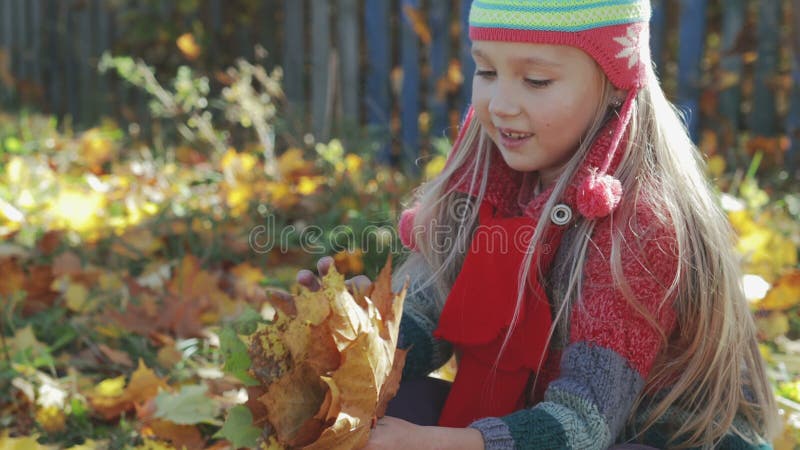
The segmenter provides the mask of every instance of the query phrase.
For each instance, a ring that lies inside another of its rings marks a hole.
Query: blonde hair
[[[669,411],[682,411],[682,424],[671,434],[669,448],[712,447],[730,430],[749,440],[755,439],[738,430],[742,420],[770,441],[778,428],[777,410],[756,340],[755,326],[740,285],[740,269],[733,247],[733,233],[723,212],[719,208],[702,169],[703,163],[675,109],[667,100],[653,71],[648,69],[648,82],[636,97],[624,156],[615,174],[622,184],[624,195],[614,214],[612,239],[611,266],[615,282],[630,304],[660,333],[665,344],[627,421],[641,435],[665,418]],[[459,148],[453,150],[452,160],[440,175],[417,190],[419,206],[414,224],[418,249],[398,269],[396,274],[429,277],[418,288],[433,284],[442,303],[458,275],[477,220],[477,207],[484,198],[493,144],[475,118],[467,125]],[[621,260],[622,228],[635,219],[636,203],[643,197],[660,206],[661,221],[674,230],[678,259],[677,273],[663,300],[674,299],[673,306],[677,315],[676,330],[668,337],[651,314],[635,298],[623,274]],[[564,294],[551,299],[556,312],[551,336],[568,336],[569,312],[579,297],[588,246],[596,221],[580,219],[560,248],[557,263],[567,275],[554,290]],[[596,116],[577,150],[566,165],[543,212],[547,212],[560,199],[606,120],[613,87],[606,78]],[[525,280],[533,267],[539,266],[532,256],[548,221],[544,216],[538,223],[520,273],[520,281]],[[457,251],[442,252],[437,248],[433,224],[450,231],[450,243]],[[473,198],[448,188],[457,176],[478,194]],[[512,326],[516,323],[523,296],[520,290]],[[654,400],[653,393],[668,385],[666,393]],[[639,412],[645,419],[633,423]]]

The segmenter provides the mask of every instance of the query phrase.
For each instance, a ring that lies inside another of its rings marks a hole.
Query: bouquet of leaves
[[[290,304],[281,305],[271,323],[261,324],[249,338],[249,353],[252,363],[248,372],[257,382],[251,387],[248,405],[253,416],[253,424],[264,430],[260,439],[260,448],[352,449],[364,446],[375,421],[384,414],[388,402],[396,394],[405,360],[405,351],[396,349],[399,326],[406,286],[398,294],[391,290],[391,260],[367,292],[349,292],[342,275],[332,268],[322,279],[322,287],[314,292],[303,288]]]

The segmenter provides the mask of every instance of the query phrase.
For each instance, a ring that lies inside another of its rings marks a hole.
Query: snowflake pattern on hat
[[[624,47],[616,56],[618,58],[628,58],[628,68],[630,69],[639,63],[639,57],[641,53],[640,36],[640,32],[633,26],[627,27],[626,35],[621,37],[616,37],[613,39]]]

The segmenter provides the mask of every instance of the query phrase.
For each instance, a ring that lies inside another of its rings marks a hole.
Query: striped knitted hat
[[[649,20],[651,12],[649,0],[473,0],[469,16],[469,35],[472,40],[488,40],[571,46],[581,49],[595,60],[615,87],[628,92],[626,98],[595,140],[583,163],[560,201],[571,209],[575,209],[588,220],[610,215],[619,203],[622,193],[621,182],[612,176],[622,157],[619,148],[624,146],[623,138],[632,114],[632,105],[639,90],[647,82],[651,61],[649,46]],[[498,193],[487,192],[487,196],[501,199],[514,189],[510,184],[519,179],[507,165],[493,163],[493,171],[502,173],[490,174],[490,180],[507,180],[506,185],[486,187]],[[413,208],[403,213],[398,227],[404,244],[411,248],[415,247],[410,232],[415,213]],[[453,149],[458,149],[463,133],[473,116],[473,111],[470,107]],[[463,186],[456,186],[456,190],[475,194]],[[448,164],[453,158],[452,152]]]

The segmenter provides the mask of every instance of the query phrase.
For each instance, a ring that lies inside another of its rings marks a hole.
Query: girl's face
[[[557,179],[566,163],[575,152],[597,113],[602,96],[604,76],[599,67],[589,55],[575,47],[492,41],[474,41],[472,53],[476,63],[476,75],[473,81],[472,100],[476,116],[485,130],[498,147],[505,161],[512,169],[520,171],[538,171],[543,185],[547,186]]]

